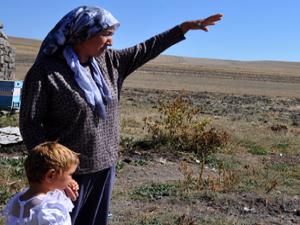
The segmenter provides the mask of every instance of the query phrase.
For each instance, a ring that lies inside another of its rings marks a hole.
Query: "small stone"
[[[128,158],[124,158],[123,161],[124,162],[128,164],[130,164],[132,161],[132,159]]]

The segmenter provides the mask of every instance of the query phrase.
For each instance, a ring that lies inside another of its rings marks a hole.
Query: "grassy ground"
[[[250,122],[245,116],[239,119],[231,113],[225,113],[221,116],[217,116],[201,113],[202,117],[211,118],[212,125],[218,128],[226,130],[230,135],[230,143],[227,148],[209,157],[206,164],[204,176],[204,183],[201,188],[197,187],[197,178],[199,174],[199,163],[193,154],[176,151],[170,147],[156,148],[147,145],[147,133],[144,127],[143,117],[148,116],[159,118],[157,110],[157,100],[162,98],[161,94],[168,100],[178,93],[141,90],[125,89],[121,104],[121,126],[122,130],[121,155],[118,165],[118,173],[114,190],[111,209],[113,215],[110,221],[110,225],[127,225],[208,224],[295,224],[299,223],[300,195],[299,189],[300,183],[300,137],[300,127],[292,124],[289,119],[285,120],[275,117],[266,121],[252,118]],[[16,147],[12,151],[2,146],[0,165],[0,202],[2,208],[10,196],[25,185],[24,174],[22,166],[24,155],[19,153],[24,147]],[[6,116],[1,118],[2,126],[12,124],[17,125],[17,118]],[[278,129],[272,129],[281,122]]]
[[[150,115],[155,116],[155,109],[150,104],[145,108],[146,102],[140,99],[134,102],[124,99],[123,104],[123,117],[122,121],[124,133],[134,139],[128,139],[124,146],[130,151],[131,160],[124,160],[131,163],[123,163],[118,176],[114,193],[112,211],[114,215],[111,224],[257,224],[299,224],[299,207],[300,163],[299,159],[300,151],[299,127],[285,123],[287,130],[272,130],[272,123],[277,123],[276,118],[267,122],[257,120],[249,121],[243,119],[237,120],[227,116],[216,117],[212,119],[213,125],[226,130],[231,136],[230,145],[222,152],[213,155],[208,159],[205,175],[207,185],[201,189],[197,189],[195,183],[198,175],[199,165],[192,154],[181,154],[171,149],[158,150],[152,149],[144,150],[134,149],[134,140],[143,138],[146,133],[142,130],[143,124],[143,115]],[[185,161],[192,172],[190,178],[179,169],[181,161]],[[211,115],[201,115],[207,117]]]

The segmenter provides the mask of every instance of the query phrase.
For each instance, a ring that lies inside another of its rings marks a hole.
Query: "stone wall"
[[[3,33],[2,28],[3,30],[3,25],[0,21],[0,80],[14,80],[15,73],[15,52],[14,48],[11,47],[8,41],[8,40],[7,36]]]

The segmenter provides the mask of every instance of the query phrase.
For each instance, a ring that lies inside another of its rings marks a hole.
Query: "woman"
[[[73,223],[78,225],[107,224],[107,217],[115,170],[115,166],[118,156],[119,134],[119,101],[121,89],[125,78],[134,71],[172,45],[184,39],[184,34],[190,30],[201,30],[208,31],[207,26],[212,25],[221,18],[222,14],[217,14],[202,20],[187,21],[165,32],[151,38],[144,42],[130,48],[119,50],[106,49],[112,45],[112,35],[119,26],[119,22],[106,10],[96,7],[81,6],[73,10],[63,17],[48,35],[43,42],[36,60],[25,77],[22,93],[22,104],[20,112],[20,129],[25,143],[28,149],[47,140],[55,140],[80,154],[80,164],[78,172],[74,178],[79,184],[79,196],[75,204],[75,208],[71,214]]]

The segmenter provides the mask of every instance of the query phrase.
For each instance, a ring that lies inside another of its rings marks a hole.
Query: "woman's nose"
[[[112,37],[108,37],[110,38],[107,38],[106,45],[108,46],[112,46],[113,42],[113,41]]]

